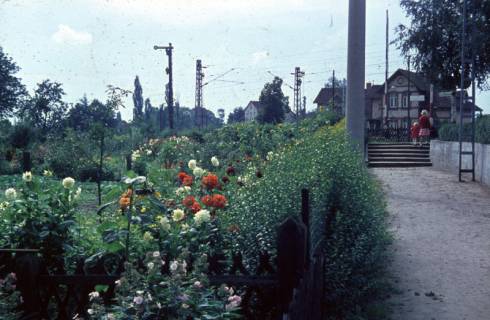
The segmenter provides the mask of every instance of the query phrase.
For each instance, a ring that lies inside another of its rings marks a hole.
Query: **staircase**
[[[368,144],[368,167],[415,167],[432,166],[430,158],[430,145],[417,146],[407,143],[394,143],[392,144]]]

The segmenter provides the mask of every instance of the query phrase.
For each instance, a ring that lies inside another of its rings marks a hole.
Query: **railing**
[[[375,128],[373,129],[367,129],[367,135],[370,142],[406,142],[410,141],[410,128]]]
[[[234,253],[230,267],[226,264],[224,255],[214,255],[209,257],[208,276],[211,284],[217,286],[223,284],[239,287],[244,294],[242,300],[242,313],[245,318],[256,319],[258,314],[267,314],[269,318],[321,320],[325,314],[322,302],[324,295],[324,248],[323,241],[316,244],[310,252],[310,234],[309,221],[310,215],[308,190],[302,190],[302,207],[301,218],[289,217],[278,227],[277,258],[273,263],[268,253],[261,253],[258,258],[259,264],[253,272],[245,267],[241,253]],[[23,304],[19,307],[23,312],[22,320],[35,319],[72,319],[75,314],[84,315],[88,305],[88,294],[98,285],[108,285],[108,289],[102,296],[106,303],[110,303],[114,295],[115,281],[119,279],[119,275],[95,274],[84,274],[84,263],[79,264],[74,275],[50,275],[43,266],[37,250],[23,249],[0,249],[0,274],[8,268],[15,270],[18,281],[17,285],[23,297]],[[333,217],[330,213],[327,217],[327,232]],[[121,265],[118,272],[122,272]]]

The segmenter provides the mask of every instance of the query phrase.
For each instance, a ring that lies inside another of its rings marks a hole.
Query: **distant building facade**
[[[433,105],[430,109],[430,98],[431,92],[430,85],[426,78],[420,73],[411,72],[401,69],[399,69],[389,77],[387,82],[388,84],[387,96],[385,97],[385,85],[374,85],[370,83],[367,84],[365,90],[366,119],[368,128],[387,126],[397,128],[407,127],[409,124],[418,119],[420,112],[424,109],[432,111],[431,115],[436,123],[445,122],[455,122],[459,121],[459,99],[460,95],[459,91],[443,91],[436,88],[433,89]],[[463,109],[465,122],[470,121],[471,109],[470,104],[466,103]],[[480,112],[483,110],[476,105],[476,111]],[[384,100],[385,98],[387,107],[385,108]]]
[[[262,104],[258,101],[250,101],[246,107],[244,111],[245,111],[245,121],[252,121],[256,120],[257,117],[259,112],[259,109],[262,108]]]

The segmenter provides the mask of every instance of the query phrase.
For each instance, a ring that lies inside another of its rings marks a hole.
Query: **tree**
[[[271,83],[266,83],[260,95],[259,100],[262,106],[259,110],[257,120],[262,123],[279,123],[283,121],[286,113],[289,109],[288,104],[288,98],[284,96],[281,88],[283,81],[280,77],[275,77]]]
[[[225,110],[221,108],[217,110],[218,114],[218,116],[220,120],[221,123],[224,123],[225,114]]]
[[[143,90],[138,77],[137,75],[134,82],[134,85],[133,100],[134,107],[133,112],[133,119],[136,120],[141,120],[143,115],[143,107],[144,105],[143,100],[144,102],[143,95]]]
[[[395,42],[405,57],[412,56],[411,60],[416,70],[425,74],[431,82],[445,89],[454,89],[460,85],[462,25],[462,1],[434,0],[430,1],[408,0],[400,0],[400,4],[410,19],[411,26],[401,24],[396,28],[397,36]],[[487,80],[490,73],[490,51],[488,45],[490,41],[490,1],[474,0],[475,8],[468,10],[475,13],[475,26],[476,36],[474,49],[477,56],[475,67],[475,74],[478,86],[482,88],[487,84]],[[470,30],[464,36],[469,39]]]
[[[65,94],[61,84],[56,82],[52,82],[48,79],[39,84],[33,96],[23,105],[19,111],[19,116],[23,119],[29,122],[35,127],[41,129],[41,134],[45,135],[61,128],[66,117],[68,106],[62,99]]]
[[[27,94],[25,87],[21,82],[21,79],[16,77],[15,75],[20,69],[12,60],[12,58],[8,57],[3,51],[2,47],[0,47],[0,120],[12,115],[12,114],[19,104],[21,98]]]
[[[245,121],[245,112],[243,108],[241,107],[237,107],[228,115],[228,119],[227,123],[229,124],[241,122]]]

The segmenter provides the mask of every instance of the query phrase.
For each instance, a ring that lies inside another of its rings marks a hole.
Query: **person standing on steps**
[[[422,110],[421,115],[419,118],[419,126],[420,130],[419,131],[420,145],[427,143],[429,143],[430,135],[430,129],[431,125],[430,123],[430,119],[428,115],[428,111],[426,110]]]
[[[412,143],[413,145],[417,145],[419,134],[420,129],[419,124],[416,120],[412,125],[410,131],[411,129],[411,135]]]

